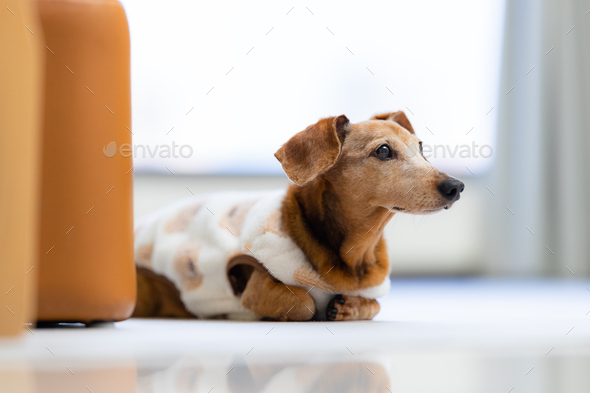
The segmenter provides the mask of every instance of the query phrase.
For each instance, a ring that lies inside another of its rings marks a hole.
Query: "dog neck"
[[[335,189],[331,183],[322,176],[303,186],[291,185],[288,189],[282,208],[282,219],[284,228],[324,279],[336,289],[350,291],[366,288],[380,284],[389,272],[389,263],[385,243],[382,237],[384,227],[394,215],[385,208],[376,206],[359,206],[352,193]]]

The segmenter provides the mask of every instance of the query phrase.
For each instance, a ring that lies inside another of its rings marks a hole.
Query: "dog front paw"
[[[336,295],[328,304],[326,311],[327,320],[334,321],[361,320],[370,320],[379,312],[380,308],[378,302],[374,299],[369,299],[361,297],[342,295]]]
[[[346,299],[341,295],[336,295],[328,304],[326,311],[326,315],[328,320],[332,321],[334,320],[338,320],[340,308],[346,303]]]

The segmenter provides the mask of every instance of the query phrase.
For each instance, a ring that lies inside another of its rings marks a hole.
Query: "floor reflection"
[[[343,361],[344,362],[322,360],[310,362],[306,364],[249,362],[243,357],[237,357],[224,364],[218,360],[212,362],[205,359],[185,358],[179,360],[167,368],[151,372],[141,372],[137,381],[137,392],[146,393],[174,392],[178,393],[207,392],[212,391],[234,393],[274,392],[346,393],[367,392],[387,392],[390,387],[390,381],[386,365],[376,361],[362,360],[357,362]]]
[[[289,357],[268,355],[256,357],[242,356],[195,355],[166,360],[156,359],[139,359],[132,361],[91,363],[85,362],[77,363],[73,360],[58,361],[49,367],[45,364],[5,364],[0,371],[0,392],[47,393],[68,392],[163,393],[242,393],[265,392],[354,393],[358,392],[395,393],[401,392],[474,393],[510,392],[515,393],[541,392],[580,393],[590,391],[590,354],[586,351],[532,355],[511,354],[505,349],[500,352],[481,353],[471,352],[401,352],[384,355],[377,353],[355,355],[356,361],[312,355],[304,359],[304,355],[286,362],[279,360]]]

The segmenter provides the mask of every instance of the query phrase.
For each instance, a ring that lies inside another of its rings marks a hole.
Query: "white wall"
[[[484,242],[483,191],[485,187],[472,179],[466,179],[466,191],[452,209],[430,216],[413,216],[398,214],[386,228],[385,235],[388,245],[394,274],[464,274],[479,273],[482,269]],[[192,196],[187,187],[195,194],[226,190],[255,190],[274,189],[286,186],[289,182],[286,176],[180,176],[136,175],[134,185],[134,211],[136,220],[173,201]]]

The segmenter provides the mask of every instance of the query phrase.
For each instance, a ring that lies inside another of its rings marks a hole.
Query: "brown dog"
[[[274,154],[293,183],[286,191],[255,194],[220,194],[196,198],[156,214],[139,224],[136,239],[136,257],[138,265],[165,276],[173,283],[168,288],[178,287],[175,303],[183,310],[171,312],[169,305],[154,308],[155,298],[163,296],[143,273],[139,281],[147,291],[139,287],[137,316],[185,316],[187,311],[200,317],[223,316],[238,319],[308,320],[313,319],[346,320],[371,319],[380,311],[375,298],[386,294],[389,288],[389,260],[382,235],[383,229],[396,212],[412,214],[429,214],[451,207],[465,187],[463,183],[435,169],[421,155],[421,144],[405,114],[401,111],[376,116],[365,122],[352,125],[344,115],[323,119],[293,137]]]

